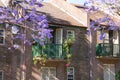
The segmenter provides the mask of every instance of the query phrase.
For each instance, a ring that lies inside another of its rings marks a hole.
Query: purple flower
[[[16,50],[17,48],[18,50],[19,46],[18,44],[14,44],[13,46]]]
[[[19,34],[19,33],[14,37],[17,39],[21,39],[22,38],[22,34]]]
[[[25,0],[26,2],[30,2],[30,0]]]
[[[22,23],[23,20],[24,22],[24,19],[22,18],[20,18],[15,21],[18,23]]]
[[[87,33],[87,34],[89,37],[91,33],[90,29]]]
[[[101,40],[105,39],[106,35],[106,33],[104,33],[100,35],[100,40]]]
[[[2,15],[1,14],[0,19],[4,19],[8,16],[5,15]]]
[[[18,11],[16,10],[11,11],[16,15],[18,15]]]
[[[40,3],[39,4],[38,2],[38,6],[41,7],[44,5]]]
[[[17,34],[19,30],[17,26],[12,26],[12,31],[10,31],[14,34]]]
[[[34,6],[37,0],[30,0],[30,5],[33,6]]]
[[[9,26],[9,24],[5,24],[7,25],[4,27],[8,28]]]
[[[108,30],[114,30],[115,31],[119,28],[116,26],[112,26],[108,28],[110,29]]]
[[[90,27],[93,28],[94,28],[95,22],[93,21],[90,22]]]
[[[23,17],[25,18],[24,19],[26,20],[30,17],[27,15]]]

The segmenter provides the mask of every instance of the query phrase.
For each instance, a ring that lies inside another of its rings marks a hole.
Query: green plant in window
[[[70,47],[73,43],[74,43],[75,39],[71,37],[67,39],[66,42]]]
[[[43,55],[39,56],[33,58],[34,64],[40,63],[41,65],[45,65],[45,63],[47,59],[47,54],[41,54]]]
[[[75,40],[73,39],[75,38],[69,38],[65,40],[63,46],[64,50],[66,53],[66,59],[67,63],[66,66],[69,66],[70,64],[70,60],[72,56],[70,49]]]
[[[38,45],[36,50],[35,48],[34,50],[34,54],[37,53],[37,55],[33,56],[34,65],[35,64],[40,63],[41,65],[45,65],[46,59],[47,61],[48,56],[44,51],[46,48],[45,44],[44,46],[41,46],[37,44]]]

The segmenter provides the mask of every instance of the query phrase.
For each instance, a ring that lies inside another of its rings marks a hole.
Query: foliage
[[[40,63],[41,65],[45,65],[45,63],[47,59],[47,54],[41,54],[41,55],[33,58],[34,64]]]
[[[40,7],[42,6],[41,2],[39,2],[36,0],[20,0],[22,1],[16,0],[11,0],[10,5],[11,6],[1,7],[0,8],[0,24],[6,24],[5,28],[9,28],[11,29],[11,33],[17,35],[15,36],[14,36],[13,40],[17,39],[21,39],[24,43],[24,44],[28,43],[30,46],[32,43],[32,41],[27,38],[26,35],[26,30],[30,30],[32,32],[31,36],[33,40],[38,39],[40,45],[44,45],[44,41],[46,37],[49,38],[51,38],[52,37],[51,32],[52,30],[49,29],[47,19],[46,21],[46,17],[45,15],[40,13],[38,14],[35,7],[34,7],[36,4],[39,8]],[[26,6],[25,8],[20,5],[21,3],[22,5],[26,4],[30,6],[33,6],[33,7],[30,12]],[[15,48],[15,49],[19,48],[19,45],[15,43],[15,46],[14,44],[8,49],[12,49]],[[22,32],[21,33],[20,28],[23,28],[24,30],[24,32]]]
[[[120,80],[120,71],[118,71],[118,72],[115,77],[116,77],[116,80]]]
[[[102,12],[107,15],[105,15],[105,16],[101,18],[101,17],[96,19],[96,20],[91,21],[90,23],[90,27],[88,33],[88,35],[90,35],[92,31],[101,30],[102,32],[100,36],[100,40],[101,40],[105,39],[106,35],[105,30],[104,32],[105,28],[107,30],[111,30],[115,31],[120,29],[118,26],[119,23],[118,22],[113,20],[111,17],[112,16],[117,19],[120,17],[117,13],[116,15],[117,8],[120,6],[118,5],[117,5],[120,1],[118,0],[113,0],[112,2],[109,0],[90,0],[92,1],[85,2],[84,6],[86,11],[90,14],[98,11],[99,13],[101,11]],[[114,5],[114,9],[113,6],[110,5]],[[116,11],[114,10],[116,9]]]
[[[34,64],[40,63],[41,65],[45,65],[46,59],[47,61],[48,55],[43,51],[46,50],[46,46],[45,45],[41,46],[38,42],[35,42],[33,45],[32,49],[33,53],[33,58]]]
[[[75,38],[69,38],[65,40],[63,44],[63,48],[65,49],[66,54],[67,62],[66,66],[68,67],[70,64],[70,60],[72,56],[71,52],[70,54],[70,49],[75,40],[73,39]]]

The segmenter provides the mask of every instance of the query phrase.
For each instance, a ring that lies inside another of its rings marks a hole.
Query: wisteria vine
[[[91,20],[90,25],[90,27],[87,34],[90,35],[91,33],[91,31],[102,30],[102,31],[100,35],[100,40],[104,40],[106,36],[106,32],[105,34],[104,29],[109,30],[114,30],[112,31],[120,30],[119,25],[119,23],[114,21],[110,16],[111,15],[107,14],[102,18],[99,18],[95,20]],[[105,6],[106,5],[111,6],[109,7],[108,8],[108,12],[109,12],[115,16],[116,13],[118,13],[118,7],[120,6],[117,5],[119,1],[120,0],[112,0],[112,2],[108,1],[110,0],[105,1],[107,0],[91,0],[84,3],[84,8],[88,13],[89,15],[94,12],[97,11],[101,11]],[[97,3],[99,3],[99,5],[101,1],[101,4],[99,7]],[[101,7],[100,7],[103,3],[105,5]],[[113,7],[114,4],[114,9]],[[104,11],[103,12],[105,15]],[[118,15],[119,17],[119,14]]]
[[[4,7],[0,7],[0,24],[4,24],[6,25],[5,28],[11,28],[11,33],[17,35],[12,39],[20,39],[25,41],[25,43],[23,44],[29,43],[31,46],[32,42],[32,41],[26,38],[25,39],[25,34],[20,32],[20,29],[21,27],[24,28],[31,30],[32,33],[31,36],[32,37],[34,41],[36,41],[40,43],[40,45],[44,45],[45,39],[48,38],[48,39],[52,37],[51,32],[53,30],[49,29],[48,22],[46,19],[46,15],[39,13],[37,13],[35,6],[34,8],[35,4],[36,6],[40,7],[44,6],[41,3],[41,1],[33,0],[25,0],[21,1],[17,0],[12,0],[10,6]],[[22,4],[26,4],[30,6],[33,6],[33,8],[30,10],[28,10],[26,6],[26,8],[23,8],[23,7],[19,5],[19,3]],[[8,48],[10,49],[15,48],[15,49],[19,48],[19,45],[18,44],[14,44],[10,47]],[[29,24],[31,25],[26,25]]]

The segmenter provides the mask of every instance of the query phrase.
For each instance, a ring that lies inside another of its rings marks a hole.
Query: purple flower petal
[[[41,7],[44,5],[40,3],[39,4],[38,2],[38,6]]]
[[[4,27],[8,28],[9,26],[9,24],[5,24],[7,25]]]
[[[106,35],[106,33],[104,33],[100,35],[100,40],[101,40],[105,39]]]
[[[19,46],[18,44],[14,44],[13,46],[16,50],[17,48],[18,50]]]
[[[17,26],[12,26],[12,31],[10,31],[14,34],[17,34],[19,30]]]

